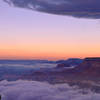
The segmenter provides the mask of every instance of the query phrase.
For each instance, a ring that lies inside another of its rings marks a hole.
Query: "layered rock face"
[[[80,64],[77,68],[78,71],[79,69],[81,73],[79,74],[82,74],[90,76],[100,76],[100,58],[87,58],[83,61],[84,62]]]
[[[100,58],[85,58],[83,62],[74,68],[64,69],[63,68],[61,63],[61,67],[59,64],[58,70],[60,66],[63,70],[56,71],[55,69],[55,71],[45,72],[40,72],[42,71],[38,72],[36,72],[31,76],[34,76],[34,79],[42,80],[41,79],[45,81],[56,82],[54,81],[60,82],[58,81],[67,82],[78,82],[78,83],[82,81],[96,81],[94,82],[100,81]]]
[[[85,58],[82,63],[81,63],[74,68],[72,69],[67,69],[65,70],[67,75],[67,72],[69,72],[71,73],[69,74],[74,74],[72,73],[71,72],[78,73],[82,74],[82,73],[86,74],[90,75],[88,74],[94,74],[92,75],[97,74],[99,74],[100,76],[100,58]],[[65,66],[63,64],[59,64],[59,67]]]
[[[70,58],[70,59],[59,61],[55,62],[58,63],[57,68],[61,68],[68,67],[76,66],[83,62],[83,59],[75,58]]]

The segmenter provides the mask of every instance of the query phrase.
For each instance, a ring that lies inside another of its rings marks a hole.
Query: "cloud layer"
[[[51,85],[47,83],[43,83],[34,81],[24,81],[20,80],[18,81],[11,82],[5,81],[1,81],[0,84],[0,93],[2,96],[2,100],[100,100],[100,94],[93,94],[93,93],[88,91],[88,94],[83,95],[80,90],[76,87],[71,87],[66,84],[55,85]]]
[[[99,19],[100,17],[100,0],[3,0],[6,2],[17,7],[27,8],[33,10],[44,12],[54,14],[63,15],[67,15],[76,17],[81,18],[81,17],[84,18],[90,18]]]

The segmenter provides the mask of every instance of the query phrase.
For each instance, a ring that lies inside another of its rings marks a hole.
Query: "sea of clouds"
[[[84,94],[83,94],[81,89],[77,89],[79,88],[77,86],[71,87],[67,84],[52,85],[47,83],[34,81],[27,81],[20,80],[11,82],[5,81],[1,81],[0,84],[0,94],[2,98],[1,100],[100,100],[100,94],[92,93],[92,92],[88,90],[88,93]]]

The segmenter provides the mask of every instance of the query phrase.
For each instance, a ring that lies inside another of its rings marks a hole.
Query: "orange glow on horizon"
[[[72,45],[70,46],[66,45],[68,46],[62,45],[64,46],[60,45],[48,45],[50,46],[44,45],[39,45],[37,46],[33,46],[33,48],[28,46],[18,47],[16,47],[12,46],[8,48],[9,47],[3,47],[3,45],[1,49],[0,47],[0,59],[41,59],[56,60],[61,59],[74,58],[78,57],[77,58],[94,57],[99,57],[100,55],[99,50],[100,52],[100,47],[96,46],[94,48],[91,44],[91,46],[86,45],[88,46],[84,45]]]
[[[0,59],[43,59],[56,60],[61,59],[74,58],[78,58],[93,57],[99,57],[100,55],[100,48],[97,43],[97,45],[82,43],[84,44],[80,43],[67,43],[63,44],[57,43],[59,44],[55,43],[41,43],[35,44],[35,43],[33,44],[20,44],[16,45],[12,44],[8,45],[1,45],[0,50]]]

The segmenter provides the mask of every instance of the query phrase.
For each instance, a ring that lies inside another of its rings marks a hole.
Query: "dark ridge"
[[[93,61],[100,62],[100,57],[89,57],[84,59],[86,60],[84,61]]]

